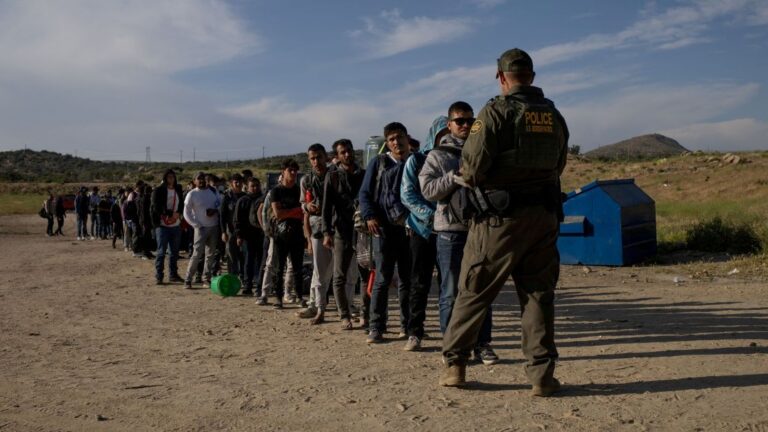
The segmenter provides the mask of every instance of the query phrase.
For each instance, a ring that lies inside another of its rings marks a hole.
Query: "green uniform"
[[[501,190],[508,191],[511,205],[471,222],[459,279],[459,288],[450,323],[443,340],[443,354],[448,365],[465,365],[475,343],[488,306],[492,303],[511,274],[515,283],[522,311],[522,350],[527,359],[526,372],[533,385],[549,385],[552,380],[557,352],[554,340],[554,292],[559,274],[559,256],[556,245],[558,233],[559,177],[566,164],[568,133],[566,123],[551,101],[545,99],[541,90],[532,86],[521,86],[512,89],[509,94],[492,99],[480,112],[463,149],[462,160],[462,176],[470,183],[488,191]]]

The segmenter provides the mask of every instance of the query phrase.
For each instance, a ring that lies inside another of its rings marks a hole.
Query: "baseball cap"
[[[497,61],[498,70],[505,72],[516,72],[533,71],[533,63],[531,57],[524,51],[518,48],[514,48],[504,52]]]

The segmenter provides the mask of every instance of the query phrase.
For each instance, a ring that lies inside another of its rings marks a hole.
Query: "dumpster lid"
[[[635,184],[634,179],[615,179],[613,180],[596,180],[580,188],[578,188],[568,193],[568,199],[579,194],[586,192],[599,186],[608,185]]]

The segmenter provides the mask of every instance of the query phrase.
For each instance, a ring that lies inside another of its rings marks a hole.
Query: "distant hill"
[[[310,168],[306,153],[268,157],[263,159],[231,161],[206,161],[177,163],[169,162],[97,161],[49,151],[16,150],[0,152],[0,182],[80,183],[132,183],[139,179],[152,182],[159,181],[164,171],[169,168],[173,168],[179,174],[181,179],[190,178],[196,171],[204,171],[227,177],[232,173],[247,168],[258,172],[279,170],[283,159],[294,158],[305,172]],[[357,150],[357,161],[361,161],[362,152]]]
[[[610,160],[634,160],[651,159],[676,156],[689,151],[674,139],[658,134],[649,134],[631,138],[609,145],[603,146],[588,152],[583,155],[591,159]]]

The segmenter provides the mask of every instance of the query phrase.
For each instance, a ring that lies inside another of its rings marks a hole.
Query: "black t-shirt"
[[[300,188],[298,182],[292,187],[288,188],[280,184],[272,189],[270,192],[270,203],[278,203],[278,207],[284,210],[288,210],[300,207]],[[283,224],[290,226],[291,229],[298,229],[301,233],[302,223],[300,219],[289,218],[278,222],[278,225]]]

